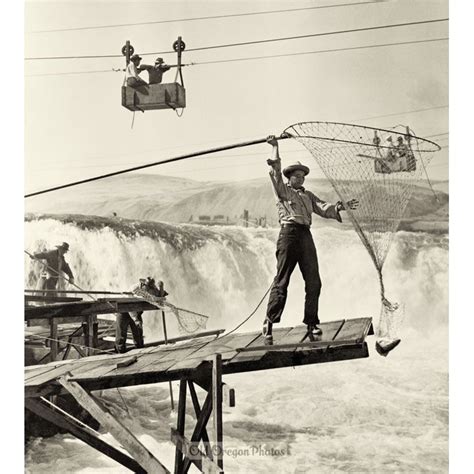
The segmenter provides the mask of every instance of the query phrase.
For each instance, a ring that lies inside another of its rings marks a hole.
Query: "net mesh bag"
[[[382,269],[395,233],[403,216],[416,184],[420,184],[426,166],[435,151],[439,151],[440,147],[431,141],[417,137],[408,127],[398,130],[386,130],[349,124],[325,122],[303,122],[288,127],[283,133],[304,145],[318,164],[332,185],[340,200],[345,203],[352,199],[359,200],[359,206],[356,210],[346,209],[351,222],[373,261],[379,277],[381,300],[381,313],[375,330],[378,341],[393,340],[396,336],[404,314],[404,306],[389,301],[386,297]]]
[[[207,327],[208,316],[177,307],[168,302],[162,297],[158,297],[141,288],[137,288],[133,290],[133,294],[143,299],[156,307],[156,308],[166,312],[172,312],[176,317],[180,333],[191,334]]]

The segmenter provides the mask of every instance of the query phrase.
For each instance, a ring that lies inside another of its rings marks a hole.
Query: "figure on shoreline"
[[[294,267],[298,264],[305,282],[305,290],[306,296],[303,323],[307,325],[310,340],[322,334],[319,324],[318,305],[321,288],[321,283],[316,250],[310,229],[311,223],[311,216],[313,212],[321,217],[332,219],[342,222],[340,211],[349,208],[354,210],[358,207],[359,201],[352,199],[344,205],[340,200],[336,205],[325,202],[303,187],[305,177],[309,172],[309,168],[299,162],[285,168],[283,173],[289,182],[285,184],[282,179],[281,164],[277,139],[273,136],[268,136],[267,141],[272,147],[272,158],[266,161],[271,167],[270,176],[277,203],[278,214],[281,228],[277,243],[276,257],[277,261],[277,273],[270,292],[263,332],[267,344],[273,343],[272,330],[273,324],[280,322],[287,298],[287,290]]]

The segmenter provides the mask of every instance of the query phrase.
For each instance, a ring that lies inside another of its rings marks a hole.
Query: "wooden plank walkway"
[[[41,320],[55,318],[65,318],[65,322],[73,317],[82,317],[90,315],[107,314],[135,311],[147,311],[158,310],[155,306],[139,298],[131,297],[109,298],[102,298],[95,301],[83,301],[58,304],[41,306],[25,306],[25,321]]]
[[[218,353],[222,355],[222,366],[224,374],[243,372],[368,357],[369,353],[365,339],[368,334],[373,334],[371,318],[359,318],[324,323],[320,325],[323,333],[316,347],[292,347],[288,348],[288,344],[295,344],[302,341],[306,333],[305,326],[274,329],[274,344],[271,350],[262,349],[264,342],[260,332],[230,334],[218,337],[209,337],[172,344],[129,351],[125,354],[101,355],[75,360],[70,360],[38,366],[30,366],[25,369],[25,392],[27,397],[36,397],[64,393],[58,379],[68,373],[72,375],[70,380],[75,381],[88,390],[96,390],[146,384],[180,379],[184,377],[195,377],[197,381],[202,374],[209,370],[214,354]],[[119,367],[120,363],[132,356],[136,356],[136,361],[126,367]],[[286,344],[283,350],[274,350],[277,344]],[[258,351],[248,351],[253,347],[259,347]],[[247,348],[245,352],[241,352],[241,348]]]

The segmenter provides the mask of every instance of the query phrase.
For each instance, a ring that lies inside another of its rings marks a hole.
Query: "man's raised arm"
[[[267,160],[267,164],[272,168],[269,174],[271,179],[274,191],[278,199],[282,201],[288,201],[287,187],[284,183],[282,178],[281,167],[281,160],[279,154],[278,140],[272,135],[267,138],[267,142],[272,146],[272,158]]]

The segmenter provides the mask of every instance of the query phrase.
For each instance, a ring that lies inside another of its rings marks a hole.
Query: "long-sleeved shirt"
[[[165,64],[164,64],[154,66],[148,65],[142,65],[140,68],[147,71],[149,75],[149,83],[150,85],[155,84],[160,84],[162,81],[163,74],[170,69],[170,66],[169,66]]]
[[[65,260],[63,255],[59,251],[58,249],[48,251],[35,253],[34,256],[35,258],[45,260],[49,268],[45,268],[48,278],[58,278],[58,273],[64,272],[68,275],[69,279],[74,278],[71,270],[68,264]]]
[[[140,80],[139,73],[137,67],[134,63],[135,62],[130,61],[126,68],[125,73],[126,71],[125,77],[126,79],[133,78]]]
[[[337,205],[328,203],[320,199],[311,192],[304,189],[305,188],[293,189],[290,185],[283,182],[279,163],[269,172],[277,202],[277,206],[280,224],[297,224],[310,226],[312,222],[312,214],[313,212],[322,217],[335,219],[340,222],[342,222],[340,214],[336,207]]]

